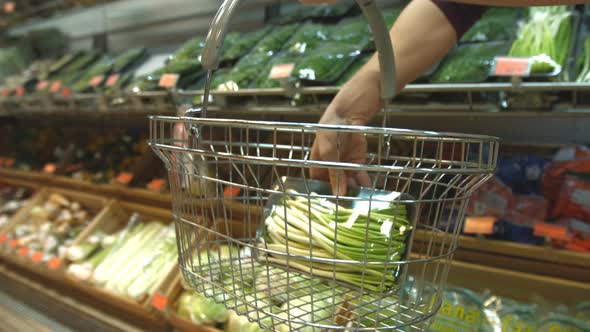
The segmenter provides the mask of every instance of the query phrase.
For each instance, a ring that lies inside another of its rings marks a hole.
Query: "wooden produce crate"
[[[99,219],[105,212],[108,208],[110,201],[103,197],[85,193],[54,188],[44,188],[39,191],[30,201],[25,208],[21,209],[11,220],[8,226],[3,229],[3,233],[8,237],[6,243],[3,247],[2,255],[9,257],[11,261],[27,265],[32,265],[39,267],[47,273],[56,273],[61,275],[66,268],[66,264],[58,257],[52,257],[48,258],[39,253],[30,251],[28,247],[19,245],[18,240],[10,238],[10,235],[18,225],[28,223],[30,219],[32,209],[36,206],[44,203],[54,194],[60,195],[71,201],[77,202],[90,213],[91,219],[88,228]],[[78,235],[83,235],[83,232]]]
[[[122,203],[115,200],[110,206],[99,218],[78,237],[73,245],[81,244],[98,231],[101,231],[107,234],[111,234],[124,228],[127,224],[130,218],[133,213],[138,213],[142,221],[149,222],[157,221],[166,224],[172,223],[172,215],[170,210],[155,208],[147,206],[130,203]],[[152,310],[150,304],[153,293],[137,301],[111,292],[88,281],[81,281],[66,273],[66,278],[73,282],[83,285],[91,289],[94,296],[104,299],[109,302],[114,306],[126,310],[132,310],[138,313],[146,313]],[[159,282],[156,289],[159,289],[170,283],[176,272],[177,268],[175,264]]]

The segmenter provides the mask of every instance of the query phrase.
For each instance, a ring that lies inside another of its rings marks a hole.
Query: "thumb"
[[[329,169],[329,176],[332,189],[333,195],[341,196],[346,195],[347,189],[347,178],[345,173],[343,170],[333,169]]]

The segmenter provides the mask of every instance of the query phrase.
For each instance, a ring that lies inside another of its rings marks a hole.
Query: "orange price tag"
[[[38,251],[34,251],[31,257],[31,260],[35,263],[40,263],[42,261],[43,257],[43,253]]]
[[[129,184],[132,180],[134,176],[133,175],[133,174],[125,172],[122,172],[117,176],[116,181],[123,184]]]
[[[81,169],[82,169],[83,165],[82,163],[77,163],[75,164],[69,165],[65,168],[65,172],[72,172],[77,171]]]
[[[58,93],[60,91],[61,85],[61,81],[55,81],[53,82],[52,82],[50,87],[49,90],[52,93]]]
[[[63,87],[60,92],[61,94],[64,98],[67,98],[71,97],[72,94],[72,90],[68,87]]]
[[[15,2],[11,1],[9,1],[4,3],[4,12],[8,14],[10,14],[14,12],[16,7]]]
[[[154,179],[149,183],[148,188],[151,189],[149,190],[160,191],[164,185],[164,180],[160,178],[156,178],[158,179]]]
[[[4,243],[8,240],[8,236],[5,234],[1,234],[0,237],[0,243]]]
[[[159,84],[160,87],[167,88],[171,89],[175,87],[177,83],[179,78],[179,74],[165,74],[160,77]]]
[[[496,76],[528,76],[530,73],[532,60],[529,58],[507,57],[496,57],[494,61],[493,74]]]
[[[494,230],[494,224],[496,223],[497,219],[493,217],[468,217],[465,219],[463,232],[467,234],[493,234]]]
[[[568,238],[568,232],[566,227],[559,225],[550,224],[546,223],[536,223],[533,230],[535,236],[545,237],[555,239],[559,239],[564,240]]]
[[[169,301],[167,297],[159,293],[155,293],[152,299],[152,306],[157,309],[161,311],[165,311],[167,307]]]
[[[23,247],[18,250],[18,255],[24,257],[29,255],[29,248],[27,247]]]
[[[241,188],[233,186],[226,186],[224,190],[224,197],[234,197],[239,195],[241,191]]]
[[[101,84],[104,78],[104,75],[99,75],[94,77],[89,81],[89,85],[93,87],[96,87]]]
[[[8,97],[10,94],[10,89],[6,88],[3,88],[2,91],[2,96],[4,97]]]
[[[272,67],[269,75],[269,79],[281,79],[290,77],[291,74],[295,66],[292,62],[288,64],[277,64]]]
[[[111,74],[107,80],[106,85],[107,87],[111,87],[115,85],[118,80],[120,76],[119,74]]]
[[[49,163],[44,166],[43,171],[45,173],[51,174],[55,173],[56,169],[56,165],[52,163]]]
[[[19,243],[18,244],[18,240],[14,239],[12,239],[11,241],[10,239],[9,246],[14,249],[15,248],[17,248]]]
[[[62,262],[61,261],[58,257],[52,257],[48,262],[48,267],[53,270],[54,270],[58,269],[61,265]]]
[[[45,90],[47,87],[49,83],[47,80],[41,80],[43,81],[39,81],[36,86],[37,90]]]
[[[18,96],[24,96],[25,92],[25,91],[24,87],[20,86],[15,89],[15,95]]]

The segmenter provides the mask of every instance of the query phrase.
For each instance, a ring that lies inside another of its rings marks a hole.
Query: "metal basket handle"
[[[381,98],[385,101],[392,99],[396,93],[396,80],[395,61],[392,43],[390,38],[388,29],[384,19],[374,0],[356,0],[369,24],[374,38],[379,60],[381,79]],[[240,0],[224,0],[213,20],[207,36],[201,59],[203,67],[209,70],[216,70],[219,64],[220,54],[227,31],[229,21],[237,10]]]

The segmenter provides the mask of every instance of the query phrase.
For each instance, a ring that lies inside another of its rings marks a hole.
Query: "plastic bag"
[[[487,11],[480,20],[473,25],[473,27],[466,32],[461,39],[461,42],[479,42],[500,41],[504,41],[512,39],[516,31],[517,25],[517,20],[519,12],[517,9],[507,8],[494,8]]]
[[[544,7],[533,7],[529,9],[529,19],[519,30],[517,39],[513,43],[509,53],[510,56],[519,57],[537,57],[538,61],[534,61],[531,68],[531,73],[549,73],[560,70],[566,63],[570,48],[571,40],[573,37],[573,22],[572,15],[567,6],[548,6]]]
[[[327,84],[336,82],[339,78],[361,53],[357,46],[343,44],[329,43],[319,48],[313,52],[305,55],[298,61],[297,61],[292,75],[301,80],[318,82]]]
[[[547,203],[546,199],[540,196],[530,195],[515,195],[512,200],[510,206],[506,212],[504,218],[504,220],[517,224],[532,226],[537,223],[543,223],[547,218],[548,203]]]
[[[315,49],[327,41],[328,41],[328,30],[326,26],[317,24],[308,23],[299,28],[283,47],[282,50],[285,51],[303,54]]]
[[[512,190],[496,177],[494,177],[482,186],[478,191],[474,193],[468,205],[467,211],[468,215],[477,216],[494,216],[499,218],[503,217],[511,204],[513,197]]]
[[[228,34],[224,43],[221,58],[222,61],[230,61],[238,59],[242,56],[248,52],[270,31],[270,27],[267,27],[260,30],[248,33],[243,33],[233,32]]]
[[[521,194],[541,194],[541,183],[544,170],[548,163],[545,159],[535,155],[521,155],[508,158],[500,159],[498,163],[498,169],[496,174],[506,185],[510,186],[514,193]]]
[[[328,31],[328,37],[330,41],[347,44],[356,45],[361,50],[368,48],[371,34],[368,23],[364,17],[361,16],[344,20],[335,25],[329,26]]]
[[[504,54],[507,44],[500,42],[493,43],[471,44],[463,45],[455,48],[443,62],[431,79],[432,83],[469,82],[480,82],[485,81],[488,77],[496,56]]]
[[[590,181],[585,180],[574,176],[566,176],[561,188],[559,198],[552,212],[553,217],[566,217],[577,218],[590,223]]]
[[[486,315],[481,296],[469,290],[456,288],[448,288],[444,293],[443,302],[441,308],[435,317],[434,321],[429,330],[431,332],[447,332],[451,331],[460,332],[469,332],[492,331]]]
[[[356,59],[342,75],[336,84],[336,85],[341,86],[348,82],[370,59],[372,55],[362,55]]]

